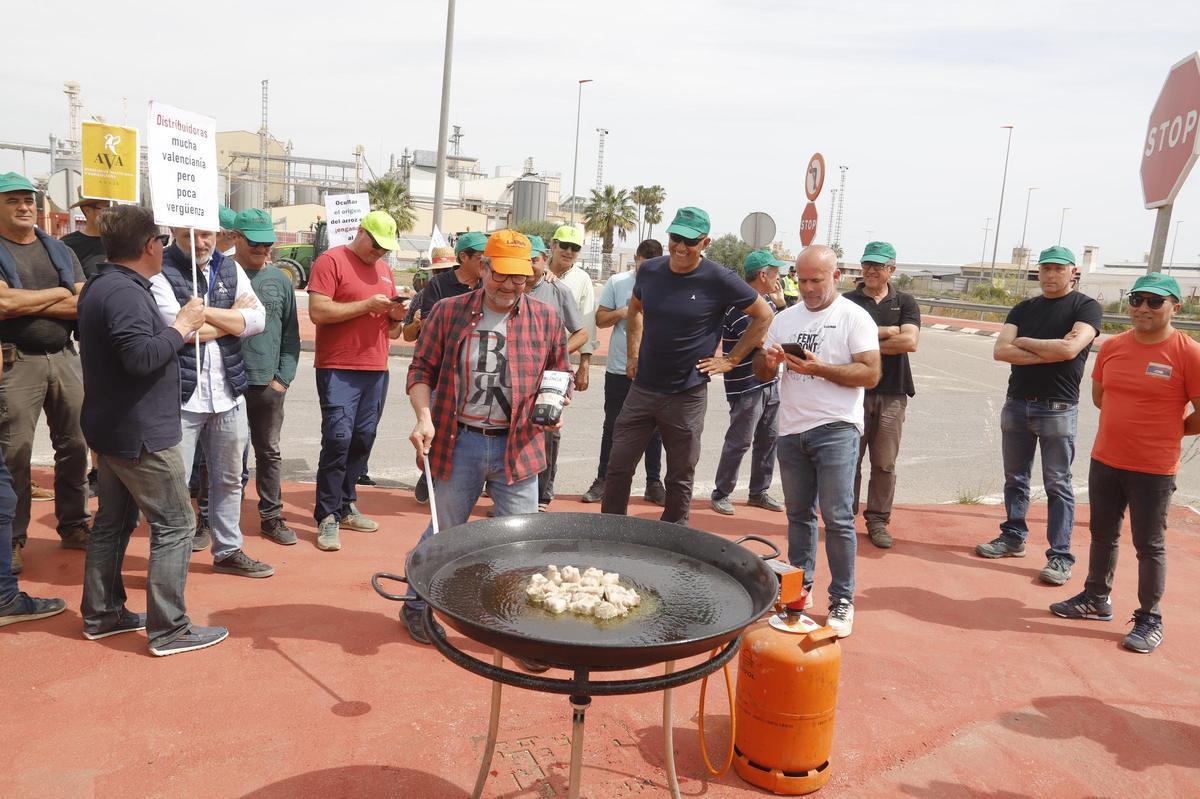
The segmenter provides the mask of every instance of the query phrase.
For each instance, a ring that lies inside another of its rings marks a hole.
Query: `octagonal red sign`
[[[816,206],[813,202],[809,202],[804,209],[801,217],[800,230],[800,238],[803,246],[809,246],[815,238],[817,230],[818,215]]]
[[[1146,209],[1155,208],[1172,203],[1186,179],[1193,165],[1200,156],[1200,53],[1194,53],[1172,67],[1150,116],[1147,132],[1143,144],[1141,175]]]

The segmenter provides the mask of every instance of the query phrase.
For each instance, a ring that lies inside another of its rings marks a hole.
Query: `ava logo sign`
[[[1200,154],[1200,53],[1194,53],[1172,67],[1150,116],[1147,132],[1143,144],[1141,174],[1146,209],[1158,208],[1172,203]]]

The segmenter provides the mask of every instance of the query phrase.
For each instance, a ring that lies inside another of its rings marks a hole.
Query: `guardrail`
[[[942,298],[918,298],[916,300],[919,306],[927,306],[931,312],[936,307],[947,308],[969,312],[978,312],[981,320],[984,313],[1007,314],[1012,307],[967,302]],[[1196,331],[1200,329],[1200,321],[1175,318],[1171,323],[1176,329]],[[1129,325],[1129,320],[1127,316],[1119,314],[1111,314],[1105,313],[1102,322],[1112,324]]]

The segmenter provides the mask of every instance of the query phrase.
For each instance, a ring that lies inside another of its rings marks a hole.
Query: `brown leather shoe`
[[[61,546],[66,549],[71,549],[86,550],[90,534],[90,530],[86,524],[79,524],[69,530],[62,538]]]

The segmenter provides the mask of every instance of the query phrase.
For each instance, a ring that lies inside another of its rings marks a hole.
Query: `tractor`
[[[313,243],[280,244],[272,249],[272,263],[288,275],[295,289],[306,287],[314,260],[328,249],[328,235],[325,221],[320,220],[313,224]]]

